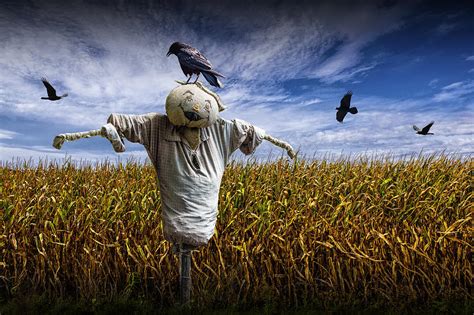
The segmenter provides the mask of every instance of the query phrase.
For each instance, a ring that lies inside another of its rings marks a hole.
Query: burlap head
[[[215,96],[208,93],[198,86],[194,84],[185,84],[177,87],[172,90],[166,100],[166,113],[171,123],[176,126],[184,126],[192,128],[205,128],[210,126],[215,123],[218,117],[219,107]]]

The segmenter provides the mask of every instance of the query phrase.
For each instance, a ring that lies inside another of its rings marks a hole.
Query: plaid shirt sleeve
[[[247,155],[252,154],[255,150],[258,145],[263,141],[266,132],[262,129],[252,125],[245,121],[238,119],[232,120],[233,125],[231,139],[231,152],[235,151],[236,149],[240,149],[241,152]]]
[[[116,128],[118,132],[121,137],[125,137],[129,141],[135,143],[140,143],[146,147],[150,147],[151,137],[151,125],[152,119],[155,114],[133,115],[129,115],[112,113],[108,118],[107,122],[112,124]]]

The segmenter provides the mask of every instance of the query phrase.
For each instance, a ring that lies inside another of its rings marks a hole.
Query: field
[[[222,182],[216,231],[209,244],[193,254],[193,306],[202,309],[313,309],[324,310],[389,308],[398,310],[425,307],[448,313],[451,305],[472,308],[473,193],[473,159],[464,160],[443,156],[430,156],[403,161],[360,159],[354,162],[343,160],[333,162],[311,161],[229,164]],[[168,242],[163,239],[160,215],[160,198],[153,168],[135,163],[116,166],[109,164],[79,167],[72,164],[57,165],[44,163],[37,166],[4,164],[0,168],[0,298],[4,305],[17,299],[36,295],[48,300],[65,299],[82,302],[91,307],[100,301],[143,301],[161,309],[175,305],[178,300],[178,261]]]

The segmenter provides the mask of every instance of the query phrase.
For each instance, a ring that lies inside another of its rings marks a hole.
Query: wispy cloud
[[[466,61],[474,61],[474,55],[470,56],[469,55],[466,59]]]
[[[0,130],[0,139],[13,139],[18,133],[12,131],[1,129]]]
[[[268,105],[255,108],[251,107],[237,113],[240,117],[266,129],[268,133],[284,139],[300,150],[304,154],[323,156],[330,154],[352,153],[369,154],[415,154],[422,150],[426,153],[441,152],[471,153],[474,142],[472,122],[473,116],[464,112],[447,112],[441,107],[430,107],[431,99],[408,99],[402,100],[369,96],[354,95],[352,104],[358,107],[359,111],[358,115],[348,115],[342,125],[335,121],[335,106],[337,102],[332,99],[324,99],[316,105],[300,108],[296,111],[292,110],[292,106],[274,106]],[[436,137],[424,137],[417,135],[412,128],[412,124],[424,125],[435,119],[435,124],[432,129]],[[267,144],[259,155],[265,159],[268,150],[278,151]],[[467,111],[474,110],[474,104],[467,104]],[[231,110],[226,117],[231,118],[236,114]]]
[[[441,35],[445,35],[449,33],[455,29],[457,25],[456,23],[446,23],[446,22],[441,24],[436,28],[436,32]]]
[[[9,125],[0,130],[0,159],[9,159],[14,156],[40,156],[64,157],[64,152],[36,145],[51,141],[52,135],[43,132],[44,126],[57,125],[66,126],[64,132],[101,127],[111,112],[140,113],[156,111],[163,113],[166,95],[176,84],[174,80],[184,78],[175,57],[166,58],[165,54],[171,42],[179,40],[195,45],[207,56],[218,70],[226,75],[225,86],[219,93],[229,109],[222,114],[226,119],[241,118],[253,123],[307,151],[345,150],[362,152],[370,149],[385,151],[398,149],[415,150],[426,145],[438,148],[456,143],[473,144],[461,134],[453,140],[454,129],[446,138],[427,139],[426,143],[412,136],[411,123],[424,124],[426,112],[414,114],[433,100],[440,103],[466,97],[473,81],[461,81],[444,87],[431,99],[390,99],[366,94],[353,96],[353,105],[358,106],[360,113],[347,119],[342,125],[335,122],[335,109],[346,89],[339,86],[362,81],[366,75],[384,65],[384,59],[367,52],[367,48],[383,36],[401,29],[405,26],[404,16],[410,15],[412,2],[383,7],[368,2],[314,3],[269,2],[236,4],[232,1],[218,2],[190,2],[178,10],[175,3],[149,2],[142,7],[126,2],[114,3],[71,1],[67,3],[42,1],[40,6],[3,6],[0,11],[0,80],[0,121],[10,119],[33,121],[35,125],[28,136],[35,146],[13,145],[13,138],[17,136]],[[48,77],[60,93],[69,92],[69,97],[57,102],[42,101],[45,90],[39,79],[43,75]],[[75,158],[115,157],[109,150],[90,152],[83,149],[75,149],[67,152]],[[449,131],[443,110],[433,110],[430,119],[437,119],[436,127]],[[433,80],[430,84],[434,89],[439,82]],[[459,116],[448,116],[459,121]]]
[[[5,114],[23,116],[32,115],[43,121],[62,120],[74,125],[92,125],[102,121],[109,111],[155,111],[170,89],[175,86],[174,79],[183,77],[174,57],[166,59],[165,54],[170,43],[178,39],[194,44],[204,51],[216,66],[230,78],[243,82],[245,86],[267,84],[268,80],[282,80],[295,78],[316,77],[329,82],[343,81],[375,68],[376,63],[363,64],[361,51],[368,43],[398,27],[406,8],[399,6],[383,10],[369,4],[331,6],[323,3],[319,5],[305,5],[301,8],[277,7],[268,12],[268,5],[237,6],[230,16],[228,6],[212,6],[206,3],[197,5],[190,4],[189,8],[181,11],[151,6],[142,18],[132,18],[134,9],[126,6],[103,6],[74,1],[69,4],[43,2],[41,10],[26,6],[13,10],[5,10],[3,14],[7,23],[2,24],[2,43],[0,64],[4,70],[5,86],[0,92],[0,96],[10,103],[2,109]],[[40,100],[39,96],[44,95],[44,88],[39,80],[45,74],[62,91],[69,92],[70,97],[54,105]],[[222,27],[227,30],[226,37],[203,36],[204,32],[196,31],[209,26],[211,17],[216,29]],[[188,15],[204,17],[189,24],[179,22],[188,19]],[[327,57],[327,53],[336,47],[336,55]],[[251,31],[245,32],[246,27],[251,27]],[[291,8],[295,15],[288,14]]]
[[[453,83],[443,87],[440,92],[433,96],[433,101],[437,102],[446,101],[450,101],[454,100],[470,95],[474,94],[474,81],[471,80],[467,81],[462,81]]]
[[[437,86],[438,82],[439,84],[439,79],[437,78],[435,78],[431,80],[428,84],[430,87],[434,87]]]

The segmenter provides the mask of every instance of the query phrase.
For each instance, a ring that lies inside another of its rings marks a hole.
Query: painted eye
[[[207,100],[204,102],[206,103],[204,107],[204,109],[208,112],[210,112],[210,102],[211,101]]]

